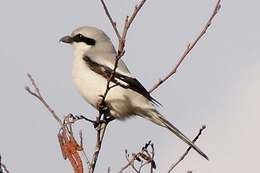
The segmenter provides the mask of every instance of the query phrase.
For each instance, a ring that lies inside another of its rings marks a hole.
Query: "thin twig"
[[[112,172],[111,171],[111,167],[108,167],[107,172],[108,173]]]
[[[90,163],[90,167],[89,172],[92,173],[94,172],[96,164],[101,148],[103,140],[107,125],[107,123],[101,123],[98,128],[97,130],[96,139],[97,137],[96,143],[95,150],[93,154],[92,159]]]
[[[9,170],[8,170],[6,165],[2,163],[2,158],[0,153],[0,173],[4,173],[5,172],[5,173],[9,173]],[[3,169],[2,170],[2,168],[3,168]],[[4,170],[4,171],[3,171],[3,170]]]
[[[109,19],[110,22],[115,32],[118,39],[119,41],[121,38],[121,36],[117,28],[116,23],[111,16],[107,7],[104,1],[105,0],[101,0],[101,2],[105,11],[106,14]]]
[[[90,169],[90,162],[88,157],[85,151],[86,149],[83,145],[83,137],[81,129],[79,133],[80,139],[80,145],[82,149],[83,156],[85,159],[87,163],[88,169]]]
[[[137,155],[136,155],[131,159],[129,159],[129,153],[128,155],[127,150],[125,150],[125,157],[128,163],[123,167],[122,166],[121,170],[118,172],[121,173],[130,166],[131,166],[134,171],[138,173],[139,171],[139,169],[138,171],[136,167],[135,169],[134,162],[136,159]]]
[[[129,160],[129,155],[126,149],[125,151],[125,155],[127,162],[127,163],[124,167],[123,166],[119,172],[120,173],[121,173],[129,167],[131,166],[133,170],[137,173],[140,173],[143,167],[147,165],[147,164],[151,164],[150,173],[153,173],[153,169],[156,169],[156,166],[154,160],[154,147],[150,140],[148,143],[146,143],[144,147],[142,147],[141,151],[136,154],[132,154],[132,158],[130,159]],[[141,162],[140,163],[139,169],[136,168],[134,164],[135,161]],[[148,146],[151,150],[151,151],[148,150]]]
[[[218,12],[220,10],[221,6],[220,4],[221,0],[218,0],[215,7],[213,12],[203,29],[198,36],[193,42],[192,44],[188,44],[186,49],[182,55],[179,59],[177,63],[170,73],[163,78],[158,81],[149,91],[150,93],[160,86],[163,83],[167,80],[174,74],[175,74],[177,70],[180,65],[184,60],[197,43],[207,31],[210,26],[212,22],[212,21]]]
[[[127,16],[126,15],[125,22],[121,38],[120,42],[119,40],[118,50],[119,54],[120,52],[124,52],[125,43],[127,34],[130,27],[135,18],[140,10],[143,6],[146,1],[147,0],[143,0],[137,5],[136,5],[132,14],[129,18],[129,16]],[[119,60],[122,57],[118,57]]]
[[[2,166],[2,161],[1,163],[2,158],[0,153],[0,173],[3,173]]]
[[[185,152],[176,162],[171,165],[168,171],[168,173],[169,173],[183,160],[188,154],[192,147],[190,145],[187,150]],[[207,126],[203,125],[196,136],[193,140],[192,142],[195,143],[202,133],[203,130],[207,128],[205,127]]]
[[[25,90],[30,94],[34,96],[39,100],[42,102],[42,103],[53,116],[60,125],[63,126],[62,120],[61,120],[55,112],[45,100],[42,95],[39,88],[38,87],[35,81],[29,73],[27,75],[29,79],[30,80],[33,87],[34,91],[29,88],[31,87],[27,86],[26,85]]]
[[[7,165],[1,164],[2,167],[6,173],[9,173],[9,171],[6,166]]]
[[[33,96],[40,100],[41,102],[53,116],[55,119],[59,124],[62,131],[64,132],[65,136],[62,135],[62,139],[61,140],[58,134],[58,136],[60,143],[60,144],[64,158],[69,158],[69,159],[74,170],[76,172],[80,171],[81,173],[83,170],[83,166],[82,161],[78,153],[77,152],[83,149],[83,153],[86,157],[85,151],[84,153],[82,138],[82,134],[80,132],[80,137],[81,141],[80,148],[73,136],[73,133],[71,125],[77,121],[79,119],[74,119],[74,116],[71,114],[66,115],[64,119],[63,122],[55,112],[45,100],[42,95],[39,88],[36,83],[32,76],[29,74],[27,75],[33,87],[32,91],[27,85],[25,88],[26,91]],[[62,144],[64,143],[62,142],[66,142],[66,146]],[[69,150],[71,151],[65,151],[70,147]],[[67,136],[70,140],[67,141]],[[87,158],[87,162],[88,164],[88,160]]]

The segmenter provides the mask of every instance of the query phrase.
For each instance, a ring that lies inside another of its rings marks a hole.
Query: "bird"
[[[139,116],[169,130],[191,147],[207,160],[209,160],[208,156],[199,148],[175,126],[171,123],[162,115],[157,111],[156,106],[160,103],[154,99],[141,83],[131,74],[127,66],[122,59],[119,59],[117,68],[114,72],[114,69],[117,53],[111,40],[103,30],[90,26],[82,26],[77,28],[70,34],[62,37],[59,41],[64,43],[69,44],[73,47],[74,56],[72,66],[72,77],[75,85],[80,95],[91,105],[98,110],[99,109],[98,104],[102,95],[105,93],[108,79],[113,72],[114,76],[111,81],[111,85],[115,85],[108,92],[105,99],[105,103],[109,110],[109,115],[118,120],[123,120],[133,116]]]

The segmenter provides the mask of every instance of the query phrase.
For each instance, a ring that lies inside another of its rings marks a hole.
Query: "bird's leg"
[[[97,106],[97,107],[99,111],[99,115],[103,115],[109,113],[109,109],[106,103],[105,104],[104,96],[103,95],[99,95],[100,99],[98,99]]]
[[[109,114],[104,114],[103,120],[104,120],[106,124],[107,124],[115,119],[114,117]]]
[[[107,124],[111,121],[115,119],[114,117],[110,115],[110,110],[104,102],[104,107],[102,108],[100,112],[101,118],[100,119],[100,123],[104,123]]]
[[[115,118],[110,115],[110,114],[106,112],[107,113],[103,113],[101,116],[99,120],[99,124],[103,124],[101,123],[107,124],[111,121],[115,119]]]
[[[100,99],[98,100],[97,107],[99,111],[99,120],[100,122],[98,123],[103,123],[107,124],[111,121],[114,120],[114,116],[113,118],[110,114],[110,110],[105,101],[104,100],[104,96],[100,95],[99,94],[100,98]]]

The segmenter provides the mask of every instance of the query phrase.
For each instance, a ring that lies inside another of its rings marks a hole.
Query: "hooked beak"
[[[66,36],[62,37],[59,41],[61,42],[70,44],[73,43],[73,40],[71,36]]]

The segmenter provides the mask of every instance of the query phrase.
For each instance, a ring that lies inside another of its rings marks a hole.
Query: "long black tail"
[[[153,112],[151,117],[144,117],[147,118],[153,122],[168,129],[182,140],[187,144],[193,148],[195,150],[202,156],[206,159],[209,160],[208,156],[201,150],[188,138],[179,130],[172,124],[162,116],[158,113],[157,112]]]

